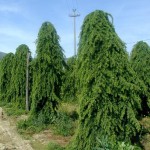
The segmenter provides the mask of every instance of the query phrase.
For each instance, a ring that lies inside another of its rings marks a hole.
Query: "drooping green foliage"
[[[27,45],[23,44],[17,47],[13,62],[12,71],[12,75],[10,83],[11,85],[8,95],[9,99],[11,100],[15,107],[23,109],[25,109],[26,93],[26,76],[27,60],[27,54],[29,51],[29,49]]]
[[[5,102],[9,102],[12,100],[8,99],[7,94],[8,96],[11,85],[10,83],[12,76],[12,69],[14,57],[14,54],[13,53],[9,53],[5,55],[2,59],[0,65],[0,101]]]
[[[141,116],[142,115],[148,115],[150,112],[150,49],[149,45],[146,42],[140,41],[135,44],[131,53],[131,56],[130,61],[133,68],[137,74],[137,75],[144,83],[146,87],[146,93],[144,90],[143,92],[140,96],[142,100],[141,105],[142,103],[142,111],[139,112]]]
[[[65,68],[64,69],[63,83],[62,88],[62,99],[65,101],[72,101],[72,102],[76,100],[76,69],[75,71],[76,67],[76,64],[75,57],[71,57],[67,59],[67,67]]]
[[[30,118],[35,119],[37,123],[46,124],[52,122],[55,115],[56,114],[57,106],[60,100],[60,96],[62,80],[64,57],[62,49],[59,43],[59,37],[53,25],[49,22],[44,22],[41,27],[39,31],[37,42],[37,51],[36,49],[37,56],[34,61],[33,66],[33,77],[32,98],[32,110]]]
[[[82,26],[82,30],[80,36],[79,48],[78,52],[77,61],[77,77],[79,81],[79,85],[78,88],[80,92],[79,99],[80,99],[79,126],[75,138],[73,142],[68,149],[79,150],[92,150],[97,145],[96,138],[100,138],[100,140],[102,136],[108,136],[110,141],[130,141],[130,138],[136,134],[140,130],[140,126],[138,121],[136,118],[136,109],[140,107],[140,99],[137,94],[140,90],[139,86],[139,81],[131,67],[128,61],[128,55],[126,51],[124,43],[120,39],[117,35],[113,26],[110,20],[110,16],[109,14],[99,10],[98,10],[91,13],[86,17]]]

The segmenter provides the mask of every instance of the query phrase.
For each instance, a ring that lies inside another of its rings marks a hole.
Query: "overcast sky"
[[[77,42],[80,32],[81,26],[86,15],[95,10],[102,10],[109,13],[113,15],[114,21],[114,25],[117,33],[121,39],[125,42],[127,47],[127,51],[130,52],[134,44],[138,41],[142,40],[150,44],[150,0],[0,0],[0,51],[8,53],[11,52],[15,53],[16,49],[20,44],[24,44],[28,45],[34,57],[36,48],[34,43],[37,38],[38,32],[43,22],[50,21],[55,27],[60,38],[60,43],[63,48],[65,52],[66,57],[70,57],[74,54],[73,35],[73,18],[69,17],[69,14],[72,14],[72,9],[76,8],[78,13],[80,13],[80,17],[77,17]]]

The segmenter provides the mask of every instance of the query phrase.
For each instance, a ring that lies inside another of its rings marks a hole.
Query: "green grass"
[[[49,124],[45,124],[40,122],[38,122],[38,120],[31,119],[29,120],[22,120],[18,122],[17,127],[19,133],[22,134],[33,134],[41,131],[45,129],[52,128],[53,132],[60,135],[67,136],[73,135],[77,126],[78,114],[76,110],[77,110],[77,103],[76,105],[71,103],[62,103],[59,107],[57,116],[54,119],[53,123]]]
[[[17,116],[15,117],[25,114],[27,114],[26,110],[20,109],[16,107],[13,103],[9,103],[3,102],[0,101],[0,106],[3,107],[4,111],[6,112],[7,116]]]
[[[76,124],[74,120],[67,114],[63,112],[59,113],[59,114],[54,123],[52,126],[53,131],[56,135],[57,134],[65,136],[69,136],[74,134],[75,132]]]
[[[102,136],[101,138],[97,138],[97,145],[94,149],[93,147],[93,150],[141,150],[141,148],[136,145],[132,145],[131,143],[121,142],[122,141],[113,142],[115,141],[111,142],[111,139],[110,141],[109,136]]]
[[[73,112],[77,112],[78,110],[78,104],[77,103],[69,102],[64,102],[62,103],[61,103],[58,109],[60,112],[65,112],[69,114],[71,114]]]
[[[34,140],[34,142],[32,139],[31,144],[32,148],[35,150],[48,150],[46,145],[45,145],[38,141]]]
[[[36,140],[33,141],[32,139],[31,144],[32,148],[35,150],[64,150],[66,149],[62,147],[58,144],[54,142],[51,142],[46,145]]]
[[[66,149],[62,147],[58,144],[53,142],[51,142],[47,145],[46,150],[64,150]]]
[[[59,105],[58,112],[59,112],[57,117],[52,126],[52,128],[55,134],[57,134],[65,136],[72,136],[75,132],[76,127],[77,129],[78,112],[77,114],[78,105],[77,103],[69,102],[64,102]]]
[[[48,128],[49,127],[44,124],[42,125],[36,124],[38,125],[33,124],[33,122],[29,120],[21,120],[17,122],[17,128],[18,132],[24,136],[30,135],[31,136],[35,133],[39,133],[39,132]]]

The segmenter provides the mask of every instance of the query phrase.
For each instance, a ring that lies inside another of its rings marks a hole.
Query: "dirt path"
[[[45,145],[46,145],[50,142],[53,142],[58,144],[62,146],[63,147],[65,147],[69,142],[71,138],[71,136],[65,137],[60,135],[56,135],[49,129],[50,130],[46,130],[40,133],[36,134],[33,135],[33,139],[44,144]]]
[[[25,140],[22,139],[21,136],[17,133],[16,128],[12,123],[11,125],[11,120],[5,116],[3,117],[4,118],[0,117],[0,150],[33,150],[31,146],[30,145],[29,141]],[[1,110],[3,109],[1,108],[0,108]]]
[[[43,150],[43,148],[37,148],[39,147],[43,147],[47,146],[50,142],[53,142],[60,145],[60,146],[65,147],[69,142],[71,138],[71,136],[66,137],[59,135],[55,135],[51,129],[42,131],[42,132],[31,135],[30,140],[26,140],[21,137],[17,132],[16,126],[16,122],[21,119],[25,119],[28,117],[23,115],[18,118],[15,118],[9,117],[4,113],[4,115],[2,115],[2,112],[4,112],[1,107],[0,108],[0,150],[37,150]],[[39,146],[37,147],[37,145],[39,145]]]

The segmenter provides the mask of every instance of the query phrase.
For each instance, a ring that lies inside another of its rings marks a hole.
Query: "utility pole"
[[[29,109],[29,64],[30,52],[27,52],[27,61],[26,74],[26,110],[28,113]]]
[[[76,9],[73,9],[73,14],[69,15],[69,16],[74,18],[74,54],[76,58],[76,17],[79,17],[80,15],[81,14],[76,14]]]
[[[76,60],[76,17],[79,17],[80,16],[80,14],[76,14],[76,9],[73,9],[73,14],[69,15],[69,17],[73,17],[74,18],[74,56]],[[74,70],[74,78],[73,81],[74,81],[74,100],[76,97],[75,95],[76,95],[76,87],[75,87],[76,74]],[[74,60],[74,63],[75,63],[75,60]],[[74,69],[76,70],[75,68]],[[75,66],[74,66],[75,67]]]

